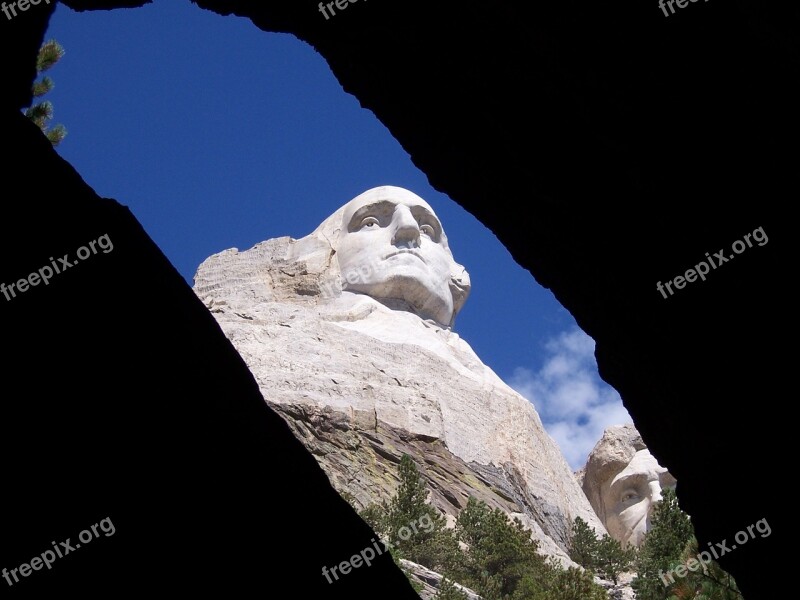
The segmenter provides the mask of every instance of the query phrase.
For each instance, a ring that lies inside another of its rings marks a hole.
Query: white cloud
[[[533,403],[546,429],[558,444],[571,467],[575,470],[583,466],[589,453],[600,438],[605,428],[609,426],[632,422],[617,392],[600,379],[594,354],[595,341],[578,328],[563,333],[548,341],[545,347],[546,354],[543,366],[537,372],[524,367],[516,368],[508,384]]]

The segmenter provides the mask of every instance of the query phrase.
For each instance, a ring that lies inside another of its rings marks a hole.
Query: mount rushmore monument
[[[360,507],[388,498],[398,486],[397,466],[403,454],[411,454],[432,491],[430,501],[452,519],[472,495],[521,519],[540,543],[541,551],[569,562],[566,553],[571,522],[579,516],[601,533],[606,532],[556,444],[545,431],[532,404],[503,382],[452,328],[470,292],[468,271],[454,259],[443,225],[428,202],[407,190],[390,185],[368,190],[343,205],[303,239],[284,237],[266,240],[245,251],[229,249],[207,258],[196,271],[194,288],[253,373],[268,404],[280,414],[321,465],[334,487]]]

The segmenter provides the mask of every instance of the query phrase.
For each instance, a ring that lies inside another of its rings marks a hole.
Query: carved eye
[[[626,492],[622,495],[621,501],[624,503],[629,502],[633,500],[638,500],[639,496],[637,492],[631,490]]]
[[[362,229],[367,228],[373,228],[379,226],[379,222],[377,218],[373,217],[366,217],[362,220],[360,228]]]
[[[422,224],[420,227],[420,232],[425,234],[426,235],[431,238],[434,238],[435,234],[435,232],[434,228],[430,225],[426,224]]]

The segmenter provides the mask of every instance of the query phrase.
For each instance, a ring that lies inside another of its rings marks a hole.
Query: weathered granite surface
[[[382,300],[348,290],[382,273],[381,257],[371,259],[372,270],[342,273],[337,254],[346,206],[341,208],[309,235],[299,240],[286,237],[265,241],[244,252],[229,249],[205,260],[196,273],[194,288],[255,375],[264,397],[277,408],[318,460],[339,490],[350,492],[361,506],[388,496],[396,487],[395,465],[406,451],[424,468],[442,509],[453,515],[471,493],[524,518],[546,552],[563,557],[571,521],[579,515],[599,531],[604,531],[556,444],[545,431],[531,403],[509,387],[477,357],[468,344],[440,320],[452,320],[456,311],[442,319],[420,317],[413,302]],[[388,187],[371,191],[377,198],[399,198],[416,213],[417,202],[403,190]],[[465,299],[469,280],[463,268],[455,270],[461,286],[454,291]],[[403,274],[417,267],[413,255],[398,266]],[[381,225],[411,227],[402,215]],[[424,239],[410,249],[422,248],[437,242]],[[426,276],[413,271],[411,279]],[[391,235],[383,242],[392,245]]]

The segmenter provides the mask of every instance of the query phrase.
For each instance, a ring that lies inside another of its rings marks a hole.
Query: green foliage
[[[34,105],[26,110],[26,116],[34,122],[39,128],[44,130],[46,128],[46,124],[53,116],[53,110],[52,103],[48,101],[44,101]]]
[[[427,490],[416,466],[410,456],[404,456],[400,464],[400,483],[397,493],[388,503],[374,504],[361,511],[360,515],[386,540],[397,563],[402,557],[444,574],[436,599],[441,600],[462,600],[467,596],[452,584],[456,582],[474,590],[486,600],[608,600],[605,591],[593,582],[591,574],[574,568],[565,570],[538,553],[538,546],[519,520],[510,520],[503,511],[491,508],[482,501],[471,498],[458,517],[455,530],[445,528],[445,520],[437,510],[426,502]],[[411,531],[415,523],[417,532]]]
[[[54,82],[50,77],[46,76],[41,79],[41,80],[34,83],[32,89],[32,93],[34,97],[40,97],[44,95],[50,91],[54,88]]]
[[[616,584],[621,573],[629,571],[632,567],[637,552],[632,548],[623,548],[621,544],[606,533],[598,540],[594,531],[582,518],[578,517],[574,521],[571,535],[569,555],[575,562],[591,572],[595,573],[604,579],[612,581]]]
[[[604,579],[613,581],[616,584],[621,573],[631,570],[636,554],[634,548],[623,548],[619,542],[605,533],[598,543],[596,564],[597,574]]]
[[[598,541],[594,530],[580,517],[576,517],[573,523],[570,542],[569,555],[572,560],[586,569],[593,571],[595,570],[598,550]]]
[[[439,511],[427,503],[427,489],[414,462],[408,455],[404,455],[399,466],[400,485],[395,496],[388,503],[374,504],[366,508],[359,513],[388,544],[396,561],[403,558],[435,570],[445,570],[448,565],[456,563],[459,551],[457,542],[451,532],[445,528],[445,519]]]
[[[632,584],[638,600],[667,600],[670,596],[669,590],[660,576],[680,564],[681,556],[693,534],[693,529],[688,516],[679,508],[674,489],[665,489],[661,503],[656,506],[652,522],[652,526],[639,550],[635,566],[637,575]]]
[[[639,600],[743,600],[733,579],[713,561],[706,562],[704,568],[699,568],[695,571],[685,570],[686,576],[678,577],[673,570],[676,566],[691,564],[696,567],[698,562],[690,563],[690,559],[697,559],[698,550],[690,519],[679,507],[674,489],[664,490],[662,502],[656,506],[650,530],[638,552],[622,548],[620,544],[605,534],[599,541],[585,522],[578,518],[573,525],[571,540],[570,557],[585,568],[617,583],[619,573],[627,571],[633,566],[637,575],[631,584]]]
[[[446,577],[443,577],[436,595],[433,598],[433,600],[468,600],[468,596],[458,588],[455,586],[454,582]]]
[[[53,107],[50,101],[42,101],[34,104],[25,111],[26,116],[30,119],[41,129],[53,146],[57,146],[67,134],[67,130],[61,123],[50,128],[49,123],[53,117]],[[56,40],[50,40],[41,45],[37,58],[37,73],[41,73],[50,69],[63,57],[65,52],[62,46]],[[54,81],[46,76],[34,83],[31,90],[34,98],[42,97],[54,88]]]
[[[498,509],[492,510],[484,503],[471,498],[459,515],[456,527],[456,534],[459,540],[467,545],[469,549],[461,567],[462,583],[472,588],[487,600],[501,599],[512,596],[525,578],[531,582],[540,580],[547,569],[544,557],[537,553],[538,544],[530,539],[530,532],[524,529],[519,520],[510,521],[505,513]]]
[[[388,528],[387,516],[388,506],[384,503],[380,505],[374,503],[362,510],[358,513],[361,518],[370,525],[375,532],[382,536],[385,536]]]
[[[386,513],[386,532],[387,540],[397,555],[432,569],[442,568],[448,559],[445,555],[454,551],[456,547],[455,541],[449,533],[445,531],[445,519],[439,511],[427,503],[427,488],[420,475],[416,465],[409,455],[404,455],[399,466],[400,485],[396,494],[389,503]]]
[[[734,579],[713,560],[709,560],[701,564],[700,569],[688,561],[694,559],[697,563],[697,557],[699,553],[697,541],[693,535],[679,558],[682,565],[692,564],[696,568],[695,572],[687,568],[685,577],[681,578],[673,574],[674,583],[669,586],[670,599],[678,600],[689,597],[693,600],[743,600],[743,596],[739,590]]]
[[[442,518],[440,513],[427,503],[427,488],[420,475],[416,465],[409,455],[403,455],[399,467],[400,484],[396,494],[389,503],[388,518],[388,534],[393,545],[409,547],[399,534],[400,530],[421,519],[426,520],[426,516]]]
[[[50,69],[64,56],[65,52],[62,46],[55,40],[49,40],[40,47],[37,57],[37,72],[41,73]]]
[[[525,529],[519,520],[509,520],[506,514],[498,509],[491,510],[485,503],[470,498],[467,505],[459,515],[456,528],[456,535],[467,547],[459,576],[459,582],[475,590],[486,600],[606,600],[607,596],[604,590],[594,582],[590,574],[574,568],[566,570],[538,553],[538,543],[530,539],[530,531]]]
[[[693,534],[693,529],[689,517],[680,509],[675,491],[671,489],[665,489],[663,495],[663,500],[656,506],[650,529],[645,539],[645,545],[651,556],[657,559],[666,558],[672,559],[680,556]]]
[[[646,535],[636,561],[637,576],[631,584],[639,600],[743,600],[734,580],[713,560],[705,561],[698,569],[696,559],[699,553],[697,543],[689,517],[679,507],[674,490],[667,489],[664,494],[662,502],[656,508],[651,529]],[[674,571],[675,567],[682,566],[686,576],[680,578]],[[684,567],[690,563],[697,569],[693,571]]]
[[[440,600],[464,600],[467,596],[455,586],[455,582],[473,589],[485,600],[608,600],[605,590],[594,582],[594,573],[617,584],[620,573],[636,570],[632,585],[638,600],[743,600],[734,580],[712,560],[694,571],[688,570],[683,578],[675,575],[673,569],[697,557],[698,549],[689,517],[680,509],[673,489],[664,490],[662,502],[656,506],[650,529],[639,551],[627,548],[606,534],[598,539],[593,529],[580,518],[576,518],[571,531],[569,556],[586,570],[571,568],[565,570],[558,564],[538,553],[538,546],[519,520],[510,520],[503,511],[491,508],[482,501],[470,498],[458,517],[455,530],[445,528],[442,515],[426,502],[427,490],[416,466],[410,456],[404,456],[400,465],[400,487],[391,501],[368,507],[359,513],[387,542],[396,561],[402,557],[442,573],[444,577],[435,599]]]
[[[543,598],[547,600],[608,600],[608,596],[604,589],[596,584],[590,572],[573,567],[565,570],[554,566],[552,577],[545,581]],[[539,597],[531,596],[537,600]]]

